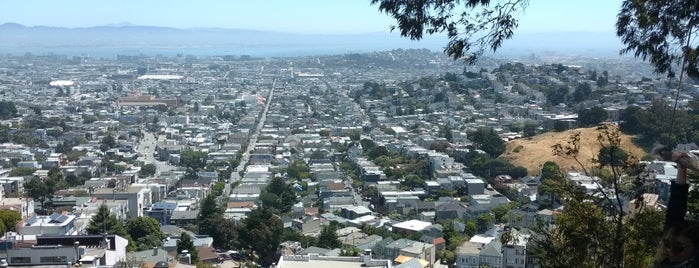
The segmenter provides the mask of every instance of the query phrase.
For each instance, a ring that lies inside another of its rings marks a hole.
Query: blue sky
[[[387,15],[379,12],[377,6],[371,6],[369,0],[220,0],[118,0],[1,0],[0,5],[0,23],[12,22],[30,26],[84,27],[114,24],[126,22],[138,25],[158,26],[180,28],[205,27],[251,29],[300,33],[333,34],[352,34],[387,31],[394,21]],[[576,32],[580,31],[597,32],[613,32],[616,15],[621,4],[621,0],[530,0],[529,8],[519,16],[520,26],[517,31],[524,33],[549,32]]]

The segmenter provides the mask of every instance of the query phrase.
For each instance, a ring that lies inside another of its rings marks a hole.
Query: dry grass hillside
[[[600,144],[597,139],[599,132],[595,126],[591,128],[582,128],[574,129],[563,132],[552,132],[546,133],[529,138],[516,139],[507,143],[506,152],[499,157],[509,160],[513,165],[526,167],[530,175],[538,175],[540,167],[547,161],[552,161],[557,163],[564,171],[577,170],[581,170],[579,165],[571,158],[553,156],[552,150],[552,146],[557,143],[565,145],[571,136],[576,132],[580,132],[581,143],[579,159],[586,167],[591,167],[593,156],[595,159],[600,148]],[[621,140],[622,142],[621,146],[629,155],[633,155],[639,158],[643,157],[646,153],[643,149],[637,146],[632,143],[632,136],[622,134]],[[514,152],[517,147],[521,147],[518,152]]]

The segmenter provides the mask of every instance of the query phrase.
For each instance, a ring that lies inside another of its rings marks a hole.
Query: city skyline
[[[246,29],[307,34],[360,34],[376,32],[388,32],[395,21],[386,14],[379,11],[377,5],[370,5],[370,1],[322,1],[318,0],[290,1],[271,0],[267,1],[199,1],[195,2],[178,0],[172,1],[102,1],[98,2],[83,0],[66,2],[35,0],[25,1],[11,0],[0,3],[0,17],[4,18],[0,23],[16,23],[28,26],[45,26],[73,28],[112,25],[132,25],[180,28],[213,28]],[[614,32],[616,17],[621,1],[617,0],[609,1],[600,0],[581,2],[541,0],[530,2],[528,8],[518,16],[519,26],[515,33],[578,32]]]

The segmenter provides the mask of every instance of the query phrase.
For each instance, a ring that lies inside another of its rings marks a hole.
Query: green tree
[[[65,180],[68,185],[69,186],[71,187],[83,185],[85,181],[85,178],[80,177],[73,174],[69,174],[69,175],[65,177]]]
[[[213,238],[213,246],[217,248],[226,249],[231,249],[235,248],[235,244],[238,239],[238,235],[236,227],[236,223],[231,220],[220,217],[211,217],[209,218],[205,218],[199,225],[199,230],[201,234],[207,234]]]
[[[443,77],[444,80],[450,82],[455,82],[457,81],[457,77],[455,73],[447,72],[446,72]]]
[[[368,150],[368,155],[367,153],[368,158],[372,160],[377,158],[378,157],[383,156],[387,156],[390,154],[386,147],[384,146],[376,146]]]
[[[608,85],[608,77],[606,76],[598,76],[598,78],[596,82],[596,85],[599,87],[606,87],[604,86]]]
[[[443,230],[444,238],[446,241],[446,246],[448,250],[454,250],[462,244],[464,237],[458,232],[454,226],[454,220],[444,220],[439,222],[443,226]]]
[[[83,114],[82,117],[83,123],[86,124],[90,124],[95,122],[99,120],[99,118],[93,115]]]
[[[211,195],[215,196],[217,197],[222,195],[225,188],[225,183],[221,181],[218,181],[214,183],[212,187],[212,191]]]
[[[191,257],[191,263],[197,263],[199,260],[198,256],[198,252],[196,248],[193,243],[192,237],[186,232],[182,232],[178,241],[177,242],[177,253],[181,253],[185,250],[187,250]]]
[[[476,224],[478,232],[478,233],[482,233],[488,230],[495,223],[495,219],[494,215],[489,213],[484,213],[486,214],[481,214],[477,216],[476,220]]]
[[[310,168],[306,162],[301,160],[295,160],[287,167],[286,171],[288,175],[288,177],[297,180],[302,180],[309,177]]]
[[[365,152],[375,147],[376,145],[373,140],[368,139],[364,138],[359,141],[362,147],[362,148]]]
[[[401,187],[401,189],[408,190],[415,189],[419,189],[424,187],[425,181],[423,178],[414,174],[406,175],[404,179],[400,181]]]
[[[318,238],[318,247],[321,247],[329,249],[333,249],[338,248],[342,246],[342,244],[337,235],[338,223],[333,221],[328,225],[324,225],[321,230],[321,232]]]
[[[641,132],[643,128],[642,127],[642,120],[646,117],[645,112],[647,112],[638,106],[632,105],[626,108],[622,113],[620,119],[622,122],[620,125],[623,132],[630,134],[637,134]]]
[[[114,137],[110,133],[101,140],[101,143],[100,148],[103,152],[109,150],[107,149],[114,148],[116,145],[116,141]]]
[[[612,148],[600,150],[600,154],[606,154],[606,160],[601,161],[593,168],[605,170],[611,175],[601,181],[610,191],[605,191],[600,187],[593,195],[568,180],[548,180],[547,185],[565,202],[562,212],[556,217],[554,225],[544,224],[536,229],[531,241],[532,245],[530,252],[543,267],[648,267],[654,251],[651,245],[657,245],[662,235],[662,213],[657,213],[654,209],[642,208],[632,214],[626,214],[624,204],[627,196],[641,196],[643,185],[634,185],[634,181],[643,180],[644,174],[639,172],[638,160],[631,156],[623,157],[626,161],[620,161],[620,151],[621,135],[619,130],[613,126],[602,126],[597,140],[603,148]],[[581,150],[579,134],[573,134],[566,145],[557,144],[553,147],[554,155],[561,157],[570,157],[579,163],[578,154]],[[584,173],[589,175],[592,167],[587,167],[579,164]],[[637,198],[635,204],[644,204],[643,199]],[[577,248],[573,253],[569,248]],[[646,235],[646,239],[638,238]]]
[[[448,153],[451,146],[449,142],[447,141],[439,141],[431,143],[429,148],[430,150],[434,150],[438,152]]]
[[[694,137],[695,131],[686,129],[677,129],[683,126],[688,126],[680,118],[676,118],[679,97],[685,74],[692,79],[699,79],[699,45],[697,41],[697,22],[699,12],[694,2],[677,0],[663,1],[640,1],[624,0],[618,16],[616,26],[618,35],[625,46],[622,50],[622,54],[633,52],[634,56],[649,61],[657,73],[666,74],[668,78],[675,78],[676,72],[680,74],[677,83],[670,81],[677,89],[671,117],[666,117],[665,132],[655,141],[663,144],[673,146],[677,143],[686,143],[685,137],[677,137],[680,132]]]
[[[386,13],[396,20],[397,25],[391,26],[392,30],[399,29],[401,36],[407,37],[413,40],[421,40],[424,34],[445,33],[450,40],[443,51],[456,59],[464,57],[469,63],[475,62],[476,58],[487,50],[495,51],[502,45],[503,41],[512,37],[519,21],[514,16],[526,8],[528,1],[522,0],[505,0],[501,1],[479,0],[460,1],[456,0],[438,1],[375,0],[371,0],[372,4],[379,4],[379,10]]]
[[[593,126],[598,124],[606,120],[608,116],[606,110],[599,106],[594,106],[587,109],[583,109],[578,112],[578,120],[581,125],[586,126]]]
[[[633,53],[635,57],[640,57],[644,60],[648,60],[657,73],[662,73],[670,77],[674,77],[676,73],[686,72],[690,77],[695,78],[699,76],[697,69],[697,51],[699,47],[693,47],[697,44],[691,39],[696,37],[697,17],[697,8],[694,2],[674,0],[662,1],[643,1],[623,0],[616,25],[618,35],[625,46],[621,53]]]
[[[465,223],[465,227],[464,232],[467,236],[471,237],[477,234],[478,229],[476,221],[470,220]]]
[[[517,166],[512,168],[511,167],[510,172],[507,173],[513,178],[517,178],[516,179],[520,178],[525,177],[528,175],[528,169],[522,166]]]
[[[577,103],[585,101],[591,97],[592,93],[592,89],[590,85],[586,82],[578,84],[575,90],[572,95],[572,100]]]
[[[1,102],[0,100],[0,119],[4,120],[7,119],[13,118],[18,116],[18,111],[14,102],[2,100]]]
[[[369,200],[373,203],[377,202],[379,197],[379,192],[377,188],[372,186],[373,187],[367,187],[362,194],[364,197],[369,198]]]
[[[537,129],[539,126],[539,124],[535,121],[528,121],[524,124],[522,132],[524,137],[531,137],[537,134]]]
[[[217,202],[215,196],[210,194],[208,195],[201,201],[199,211],[198,217],[198,221],[203,221],[204,219],[222,217],[224,210]]]
[[[557,105],[561,103],[565,103],[569,92],[569,89],[567,85],[564,85],[557,88],[548,88],[545,90],[543,92],[546,97],[547,100],[550,105]]]
[[[447,123],[439,128],[439,131],[438,136],[441,137],[445,138],[447,141],[452,142],[453,142],[452,128],[451,130],[451,128]]]
[[[261,199],[264,205],[277,210],[283,213],[291,211],[291,207],[297,202],[297,196],[295,191],[291,185],[287,183],[280,177],[274,177],[263,191],[261,195]]]
[[[92,217],[86,229],[88,234],[115,234],[128,239],[130,237],[123,224],[118,220],[114,214],[112,214],[106,204],[102,204],[98,209],[97,213]]]
[[[156,219],[148,217],[138,217],[129,220],[126,224],[126,230],[131,238],[136,244],[136,250],[139,251],[151,249],[154,247],[162,246],[162,241],[165,237],[165,234],[160,229],[159,223]]]
[[[491,158],[496,158],[502,154],[505,150],[505,142],[498,135],[493,128],[482,127],[468,134],[469,139],[475,143],[479,149],[484,151],[489,154]]]
[[[46,210],[46,202],[53,198],[54,189],[49,184],[44,182],[39,177],[35,177],[30,180],[24,185],[25,193],[28,197],[30,197],[39,202],[42,208],[42,210]]]
[[[197,151],[187,148],[182,151],[180,155],[180,165],[194,170],[198,170],[202,169],[206,166],[206,162],[208,158],[208,154],[205,152]]]
[[[22,168],[16,167],[18,168],[13,168],[8,175],[11,177],[20,176],[27,176],[32,175],[35,171],[34,169],[30,168]]]
[[[10,141],[10,136],[8,132],[10,128],[4,125],[0,125],[0,143],[5,143]]]
[[[4,233],[10,231],[17,231],[17,225],[21,219],[21,216],[19,212],[14,210],[0,210],[0,231]]]
[[[623,167],[627,162],[629,158],[628,154],[622,149],[618,146],[610,145],[612,146],[603,146],[599,151],[597,160],[600,166],[604,167],[606,166]]]
[[[238,233],[240,237],[238,248],[254,250],[261,258],[260,264],[264,265],[268,265],[277,260],[270,258],[275,253],[280,242],[280,239],[283,232],[283,225],[279,217],[273,214],[271,210],[262,207],[262,208],[253,209],[246,219],[241,222]]]
[[[146,177],[155,175],[157,171],[157,168],[155,164],[149,163],[150,164],[145,164],[142,168],[141,166],[140,175],[146,176]]]
[[[313,160],[320,159],[325,159],[326,157],[325,153],[321,150],[314,150],[309,157],[311,159],[315,159]]]
[[[439,260],[442,260],[442,263],[446,263],[449,267],[453,267],[457,257],[455,252],[450,250],[442,249],[444,250],[440,250],[437,252],[437,256]]]
[[[492,211],[494,218],[495,223],[507,223],[508,221],[508,214],[510,210],[514,209],[519,205],[515,202],[511,202],[506,204],[505,204],[492,209]]]
[[[543,164],[541,171],[541,181],[545,181],[545,180],[562,178],[564,175],[560,167],[557,163],[550,161],[548,161]]]

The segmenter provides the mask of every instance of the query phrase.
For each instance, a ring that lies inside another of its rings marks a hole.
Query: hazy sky
[[[12,22],[30,26],[84,27],[116,24],[126,22],[137,25],[158,26],[181,28],[204,27],[251,29],[300,33],[337,34],[348,34],[387,31],[394,21],[387,15],[379,12],[376,5],[372,6],[368,0],[180,0],[8,0],[1,0],[0,5],[0,23]],[[517,32],[549,32],[568,31],[613,32],[616,15],[622,0],[530,0],[529,8],[519,16],[520,24]]]

